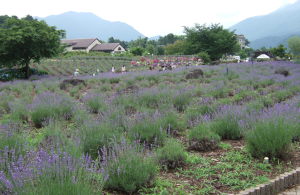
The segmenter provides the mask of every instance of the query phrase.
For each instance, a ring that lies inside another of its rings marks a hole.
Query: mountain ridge
[[[290,37],[292,35],[299,35],[300,29],[300,25],[296,25],[300,22],[300,2],[299,0],[293,4],[288,5],[280,8],[269,14],[261,16],[257,16],[246,19],[236,24],[228,29],[233,30],[238,34],[244,34],[250,42],[250,46],[256,49],[262,46],[269,47],[274,47],[280,44],[286,44],[286,37]],[[278,41],[274,41],[274,37],[278,37],[275,39]],[[261,43],[264,42],[264,44]]]
[[[99,38],[100,40],[107,41],[109,37],[113,37],[116,39],[127,41],[134,40],[140,37],[146,37],[138,31],[128,24],[120,21],[113,21],[113,22],[103,19],[92,13],[88,12],[77,12],[71,11],[60,14],[56,15],[51,15],[43,18],[35,17],[40,20],[44,20],[48,25],[55,26],[59,29],[66,30],[66,39],[87,38]]]

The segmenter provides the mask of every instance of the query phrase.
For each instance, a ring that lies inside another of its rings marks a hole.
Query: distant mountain
[[[53,15],[43,18],[36,17],[37,19],[45,21],[48,25],[55,26],[59,29],[66,30],[66,39],[87,38],[97,38],[104,41],[107,41],[109,37],[113,37],[116,39],[127,41],[134,40],[140,37],[144,37],[144,35],[139,32],[129,25],[125,23],[121,22],[111,22],[103,19],[97,16],[92,13],[78,12],[68,12],[58,15]]]
[[[263,46],[268,47],[273,47],[279,44],[286,44],[286,40],[293,35],[300,35],[300,2],[299,0],[293,4],[285,6],[267,15],[262,16],[258,16],[246,19],[231,27],[230,26],[230,30],[236,30],[236,34],[244,34],[250,42],[250,46],[255,49],[259,48]]]

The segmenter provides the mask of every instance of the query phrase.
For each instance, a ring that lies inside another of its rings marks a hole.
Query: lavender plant
[[[103,186],[103,179],[100,172],[96,168],[96,167],[88,157],[83,157],[79,159],[74,158],[64,152],[56,151],[53,150],[49,152],[41,149],[37,151],[32,150],[27,152],[24,156],[16,156],[13,150],[5,150],[0,152],[0,167],[4,167],[7,169],[1,169],[0,174],[0,180],[1,192],[5,194],[80,194],[88,192],[92,193],[97,189],[93,187],[91,181],[95,182],[98,186]],[[99,178],[92,177],[95,173],[99,174]],[[8,154],[10,154],[11,158],[8,158]]]
[[[252,156],[260,158],[266,157],[273,158],[283,158],[287,157],[290,147],[292,139],[292,124],[288,123],[287,124],[283,118],[273,118],[273,119],[262,121],[257,122],[254,127],[252,131],[250,131],[246,137],[246,141],[247,147]]]
[[[144,186],[151,184],[153,181],[157,171],[157,166],[153,158],[148,154],[144,155],[144,152],[140,146],[135,143],[131,144],[127,144],[124,139],[120,144],[114,145],[113,149],[107,150],[104,148],[102,149],[102,153],[107,155],[103,158],[102,167],[105,171],[104,170],[104,174],[108,176],[108,178],[104,186],[105,189],[116,190],[125,192],[130,194],[135,192]]]
[[[186,163],[187,156],[185,150],[183,146],[180,142],[175,139],[171,139],[168,139],[163,147],[158,149],[157,151],[157,155],[156,157],[158,162],[163,168],[168,169],[172,169],[176,168],[181,167]]]
[[[223,139],[233,139],[233,140],[242,138],[243,136],[243,129],[240,123],[241,122],[243,122],[244,116],[243,118],[244,111],[243,107],[235,106],[223,105],[225,106],[220,107],[219,111],[215,114],[214,119],[211,124],[211,130],[215,132]]]
[[[74,103],[69,99],[63,96],[61,96],[57,94],[49,92],[45,92],[41,94],[40,94],[34,99],[32,104],[30,106],[31,113],[31,118],[33,122],[36,127],[41,127],[51,119],[62,119],[69,120],[73,117],[75,109]]]
[[[106,109],[106,104],[103,96],[95,94],[89,94],[85,96],[83,100],[85,104],[88,108],[90,112],[94,113],[105,112],[107,108]]]
[[[142,115],[137,118],[134,124],[132,124],[129,130],[129,135],[132,140],[140,140],[141,143],[144,143],[150,146],[162,145],[164,142],[167,136],[167,134],[166,130],[162,129],[160,121],[158,117],[160,117],[159,113],[156,113],[153,117],[149,114]]]
[[[199,151],[210,151],[215,149],[219,147],[218,146],[220,142],[220,136],[211,130],[210,124],[208,123],[204,123],[195,127],[190,130],[188,135],[189,143],[189,149]]]
[[[101,153],[100,149],[104,147],[109,148],[112,143],[117,141],[120,139],[121,133],[119,130],[113,128],[113,126],[108,123],[99,123],[101,124],[92,121],[88,121],[79,128],[82,140],[81,142],[84,154],[88,154],[89,155],[94,159],[95,159],[101,155]]]

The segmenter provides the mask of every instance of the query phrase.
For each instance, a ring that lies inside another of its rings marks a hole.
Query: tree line
[[[175,35],[171,33],[165,36],[161,36],[156,40],[149,40],[147,37],[127,42],[111,37],[107,42],[118,42],[124,47],[128,49],[131,54],[140,56],[145,55],[197,55],[207,62],[211,60],[218,60],[224,56],[236,54],[242,57],[250,56],[253,51],[251,48],[241,49],[234,32],[223,28],[221,24],[203,25],[196,24],[192,27],[184,27],[184,35]],[[23,18],[19,18],[15,16],[6,16],[0,16],[0,68],[4,68],[21,67],[27,79],[30,74],[30,70],[29,66],[30,62],[38,62],[43,58],[50,58],[62,53],[64,49],[59,41],[65,37],[65,31],[55,29],[57,27],[49,26],[43,21],[39,21],[29,15]],[[288,44],[291,52],[295,55],[300,55],[300,37],[296,36],[288,39]],[[283,58],[286,54],[287,49],[282,44],[277,47],[267,49],[276,56]]]

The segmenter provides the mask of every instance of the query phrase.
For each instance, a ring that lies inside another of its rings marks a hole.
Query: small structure
[[[240,34],[241,35],[236,35],[237,42],[238,42],[242,50],[243,49],[247,48],[247,40],[244,35]]]
[[[120,43],[101,43],[99,39],[95,38],[90,38],[92,39],[79,39],[65,40],[61,40],[61,43],[65,46],[65,50],[68,51],[83,51],[88,53],[91,51],[105,52],[112,53],[116,53],[125,52],[126,50],[122,47]]]
[[[101,43],[103,44],[99,44],[92,48],[91,51],[105,52],[108,53],[121,53],[126,51],[122,46],[120,43]]]
[[[266,60],[270,59],[270,57],[269,56],[265,54],[262,54],[258,56],[257,59]]]
[[[65,40],[61,40],[61,43],[66,46],[65,49],[67,51],[83,51],[88,53],[89,51],[97,45],[101,44],[101,42],[96,38],[92,38],[94,39],[79,39]]]

